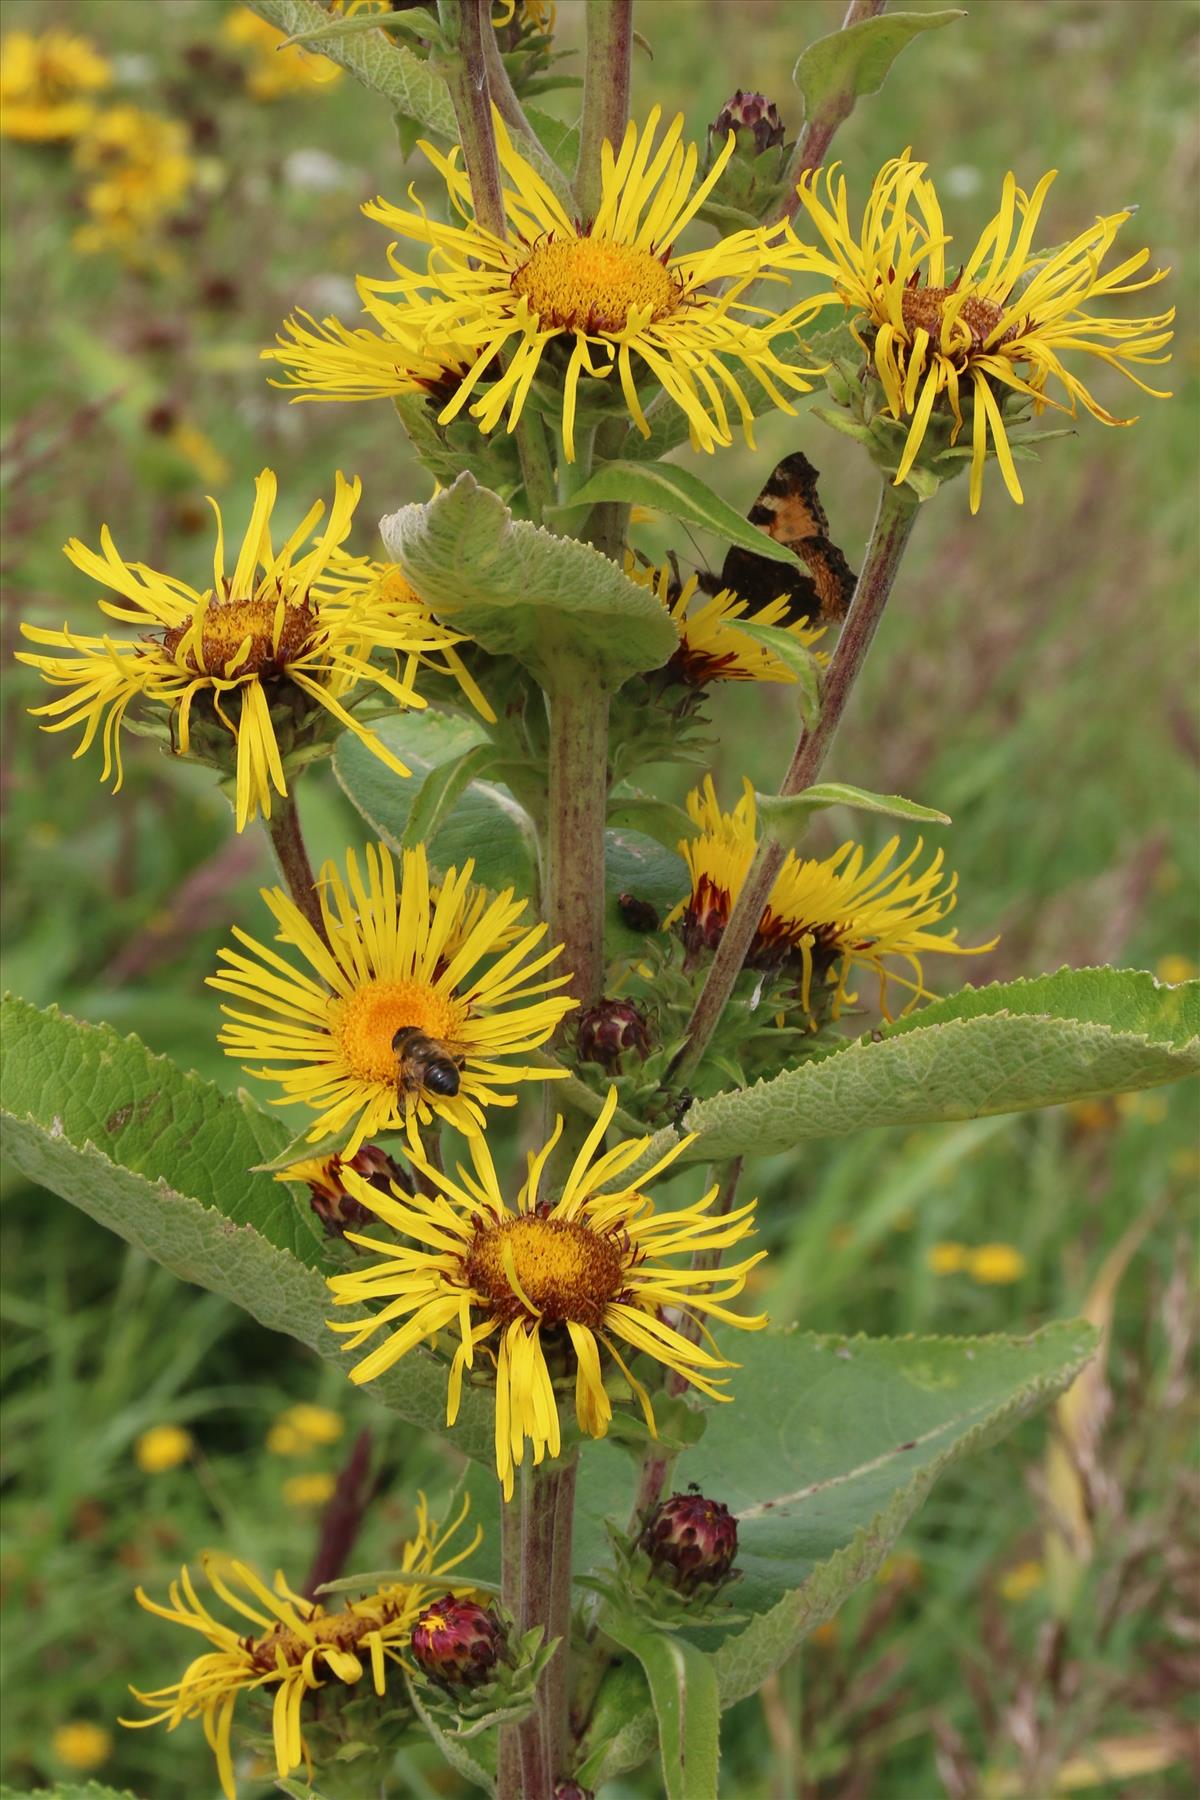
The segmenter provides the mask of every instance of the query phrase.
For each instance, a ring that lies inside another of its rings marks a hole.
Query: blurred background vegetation
[[[253,831],[238,840],[211,778],[128,739],[126,789],[116,801],[25,713],[46,694],[11,658],[19,618],[90,628],[94,594],[60,549],[109,522],[124,553],[196,579],[209,555],[209,491],[240,521],[258,468],[276,467],[288,512],[330,492],[336,466],[364,476],[364,522],[430,492],[386,405],[293,407],[267,385],[258,355],[291,307],[354,314],[353,274],[381,270],[386,241],[356,207],[410,181],[386,109],[347,78],[270,101],[253,97],[218,0],[5,0],[3,28],[83,30],[115,65],[113,97],[182,121],[196,176],[151,268],[75,249],[81,178],[62,146],[4,144],[3,321],[5,987],[118,1026],[226,1086],[240,1078],[215,1045],[216,1004],[202,983],[233,920],[253,926],[269,859]],[[1018,1330],[1116,1298],[1104,1377],[1079,1454],[1090,1554],[1048,1559],[1044,1538],[1053,1422],[1039,1420],[941,1485],[881,1577],[728,1724],[724,1776],[731,1796],[865,1798],[1195,1792],[1180,1707],[1195,1678],[1195,1425],[1186,1376],[1193,1356],[1196,1093],[1172,1090],[1111,1103],[819,1145],[760,1170],[767,1240],[777,1245],[759,1296],[776,1320],[815,1330],[924,1333]],[[932,163],[951,230],[968,241],[990,214],[1006,168],[1027,186],[1056,166],[1042,239],[1059,243],[1101,211],[1139,207],[1125,234],[1175,270],[1167,299],[1181,308],[1171,402],[1144,401],[1115,377],[1095,384],[1105,404],[1144,415],[1128,432],[1083,423],[1024,476],[1026,506],[1008,504],[993,464],[981,517],[969,519],[965,481],[942,491],[922,525],[834,762],[837,776],[945,808],[963,941],[1002,940],[967,973],[974,982],[1112,960],[1180,979],[1196,962],[1196,8],[1187,0],[974,0],[965,19],[917,41],[837,138],[854,194],[905,144]],[[212,1542],[298,1575],[312,1556],[321,1498],[357,1430],[370,1426],[390,1479],[362,1544],[360,1566],[378,1567],[410,1524],[414,1488],[445,1493],[454,1469],[303,1352],[171,1277],[9,1171],[2,1231],[7,1423],[3,1456],[4,1776],[20,1788],[92,1771],[154,1798],[216,1792],[201,1733],[120,1732],[126,1686],[173,1679],[181,1647],[132,1603],[137,1581],[160,1593],[181,1562]],[[804,42],[838,27],[843,0],[640,0],[634,108],[682,106],[697,138],[735,86],[765,91],[798,124],[789,71]],[[874,482],[853,444],[781,414],[705,474],[746,507],[777,457],[800,445],[818,465],[835,537],[855,562],[874,506]],[[791,729],[786,695],[757,689],[714,705],[723,788],[776,781]],[[305,790],[305,823],[318,857],[364,836],[327,768]],[[312,1400],[337,1410],[341,1442],[282,1443],[269,1429],[285,1407]],[[420,1751],[397,1769],[397,1794],[455,1794],[458,1781]],[[558,0],[558,47],[579,49],[582,4]],[[1012,1252],[983,1264],[952,1248],[1000,1242]],[[605,1795],[654,1793],[648,1774]],[[570,92],[544,103],[568,117]]]

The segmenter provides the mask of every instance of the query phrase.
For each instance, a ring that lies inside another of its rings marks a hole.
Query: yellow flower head
[[[429,1518],[424,1497],[420,1497],[417,1535],[404,1546],[401,1566],[406,1573],[427,1577],[430,1584],[392,1585],[330,1611],[292,1591],[278,1571],[270,1588],[248,1565],[224,1556],[207,1555],[202,1562],[209,1586],[237,1618],[233,1626],[217,1619],[199,1597],[186,1566],[170,1589],[170,1605],[157,1604],[138,1587],[135,1597],[148,1612],[200,1634],[211,1647],[193,1660],[179,1680],[150,1693],[130,1689],[153,1717],[119,1722],[134,1729],[165,1722],[170,1730],[186,1719],[201,1717],[226,1800],[237,1800],[230,1741],[235,1707],[240,1693],[273,1689],[273,1728],[276,1768],[281,1781],[308,1758],[301,1724],[303,1704],[309,1693],[331,1681],[354,1687],[369,1670],[375,1694],[385,1695],[388,1664],[410,1667],[405,1656],[414,1622],[447,1573],[475,1551],[482,1534],[477,1530],[466,1546],[447,1556],[448,1544],[465,1520],[466,1505],[444,1532]]]
[[[188,1430],[176,1425],[167,1424],[150,1428],[135,1441],[134,1454],[138,1466],[144,1473],[158,1473],[167,1471],[187,1461],[192,1452],[194,1440]]]
[[[89,124],[95,108],[87,97],[111,85],[112,68],[88,39],[65,31],[49,30],[39,35],[17,30],[6,35],[0,43],[0,135],[37,143],[75,138]]]
[[[410,1141],[437,1116],[470,1136],[483,1129],[485,1106],[516,1104],[508,1089],[523,1081],[550,1079],[560,1071],[498,1062],[544,1045],[575,1000],[554,994],[571,976],[538,979],[559,954],[559,947],[540,950],[547,926],[529,925],[500,954],[496,952],[527,906],[508,889],[489,903],[465,941],[459,930],[464,909],[472,904],[471,864],[447,871],[433,901],[424,846],[404,853],[400,884],[387,848],[367,846],[365,880],[353,851],[347,854],[345,880],[332,862],[324,864],[318,885],[326,937],[319,936],[282,889],[262,890],[279,928],[278,941],[296,950],[308,965],[307,973],[235,927],[242,950],[221,950],[222,969],[209,983],[241,1004],[222,1007],[229,1020],[219,1037],[228,1054],[242,1060],[264,1058],[274,1067],[248,1067],[248,1072],[283,1088],[278,1104],[302,1102],[316,1113],[310,1141],[345,1132],[344,1160],[377,1133],[408,1126]],[[357,1199],[360,1189],[346,1160],[340,1177]]]
[[[1025,1273],[1027,1264],[1024,1254],[1015,1246],[1004,1243],[989,1243],[968,1252],[966,1264],[967,1273],[977,1283],[987,1285],[1008,1285],[1019,1281]]]
[[[493,13],[493,24],[496,29],[508,24],[519,14],[520,25],[535,31],[545,33],[552,31],[556,20],[557,10],[553,0],[521,0],[518,9],[517,0],[496,0],[496,7]]]
[[[111,1756],[113,1744],[112,1734],[104,1727],[90,1720],[71,1720],[57,1727],[52,1736],[52,1750],[55,1758],[66,1767],[85,1774],[99,1767]]]
[[[140,699],[169,710],[177,751],[210,751],[232,737],[236,747],[236,822],[239,831],[260,813],[271,816],[272,792],[288,793],[279,734],[304,745],[312,740],[321,714],[354,732],[396,774],[409,772],[375,733],[355,717],[345,702],[375,692],[403,705],[424,706],[410,683],[417,659],[459,641],[408,599],[330,578],[331,558],[350,530],[362,485],[338,474],[334,502],[324,531],[312,536],[326,508],[318,501],[276,551],[269,526],[278,486],[272,470],[258,476],[253,512],[232,573],[227,575],[220,509],[212,502],[217,518],[213,587],[200,592],[177,578],[120,558],[107,527],[102,528],[100,555],[73,538],[65,548],[71,561],[113,595],[98,602],[104,614],[139,631],[136,638],[97,637],[23,624],[23,636],[60,654],[17,653],[65,695],[35,710],[51,732],[84,727],[76,757],[86,753],[103,724],[103,779],[122,783],[119,732],[129,703]],[[409,660],[403,681],[371,659],[378,648]]]
[[[309,1403],[297,1403],[282,1412],[273,1423],[267,1437],[266,1446],[269,1453],[282,1456],[304,1455],[314,1447],[332,1444],[340,1438],[345,1427],[342,1418],[330,1409]]]
[[[1067,244],[1050,252],[1033,250],[1034,232],[1055,172],[1048,173],[1029,195],[1007,174],[998,211],[955,274],[935,187],[907,152],[883,165],[868,200],[857,237],[850,222],[845,178],[833,167],[804,174],[797,192],[823,246],[797,245],[792,267],[828,278],[832,288],[816,297],[818,305],[840,302],[853,313],[856,334],[870,353],[892,418],[909,422],[906,441],[895,479],[903,482],[918,453],[936,407],[953,420],[951,444],[969,420],[971,436],[970,506],[979,509],[989,435],[1009,494],[1020,504],[1023,498],[1000,406],[1006,394],[1024,396],[1039,414],[1047,405],[1074,416],[1079,404],[1107,425],[1129,424],[1103,409],[1063,360],[1063,353],[1085,353],[1117,368],[1148,394],[1165,397],[1135,376],[1132,365],[1165,363],[1173,310],[1143,319],[1104,318],[1081,310],[1087,302],[1141,290],[1165,278],[1165,269],[1132,281],[1150,257],[1143,249],[1104,274],[1100,268],[1129,212],[1101,217]],[[1046,393],[1051,377],[1063,387],[1066,405]]]
[[[223,32],[228,42],[251,53],[245,79],[248,93],[256,100],[271,102],[293,93],[327,85],[337,80],[342,72],[339,66],[320,54],[313,54],[296,45],[285,47],[287,35],[240,5],[224,19]]]
[[[929,1247],[926,1256],[927,1266],[932,1274],[939,1276],[947,1276],[964,1272],[968,1265],[971,1252],[967,1246],[957,1241],[941,1241]]]
[[[542,1149],[529,1157],[527,1178],[511,1207],[504,1196],[484,1137],[471,1140],[473,1175],[459,1167],[457,1183],[417,1156],[413,1160],[436,1190],[433,1197],[393,1188],[389,1198],[351,1174],[346,1176],[357,1198],[403,1239],[376,1264],[329,1279],[337,1304],[385,1302],[382,1310],[366,1320],[331,1327],[347,1335],[352,1350],[401,1317],[405,1322],[350,1371],[356,1383],[371,1381],[413,1348],[456,1326],[460,1340],[450,1367],[447,1420],[454,1424],[464,1378],[481,1347],[495,1365],[497,1470],[507,1499],[528,1441],[536,1464],[561,1450],[556,1386],[574,1374],[575,1410],[581,1432],[604,1437],[613,1413],[600,1351],[604,1351],[636,1394],[651,1434],[656,1428],[650,1396],[625,1359],[642,1352],[714,1399],[726,1399],[718,1372],[733,1367],[711,1348],[691,1342],[667,1318],[710,1316],[745,1329],[759,1329],[767,1320],[733,1314],[723,1303],[743,1292],[748,1272],[765,1252],[723,1269],[676,1268],[666,1259],[739,1244],[752,1230],[754,1202],[712,1218],[717,1186],[690,1208],[660,1214],[642,1189],[692,1141],[684,1138],[632,1184],[621,1179],[648,1146],[647,1137],[600,1150],[617,1102],[613,1089],[555,1201],[540,1198],[540,1182],[563,1121]],[[375,1240],[358,1239],[375,1253],[384,1248]]]
[[[698,577],[693,575],[680,585],[669,564],[657,569],[643,569],[630,558],[626,572],[641,585],[652,588],[674,621],[679,633],[679,645],[668,666],[671,675],[687,686],[704,687],[717,680],[795,683],[797,676],[771,647],[738,629],[739,621],[785,630],[802,648],[811,648],[824,634],[824,626],[812,626],[806,618],[792,619],[790,598],[785,593],[750,614],[750,604],[726,588],[697,602]]]
[[[843,1006],[856,1000],[847,986],[855,968],[868,968],[879,977],[879,1009],[889,1018],[889,982],[911,990],[904,1012],[931,996],[924,982],[921,953],[977,954],[993,944],[969,948],[956,944],[956,932],[936,933],[930,928],[948,915],[955,902],[956,877],[943,875],[943,855],[939,850],[920,874],[911,872],[922,851],[921,840],[896,864],[899,839],[894,837],[869,861],[863,848],[848,841],[826,859],[801,859],[789,851],[772,888],[751,948],[750,961],[762,967],[793,967],[798,975],[797,1000],[813,1024],[825,1013],[837,1019]],[[722,812],[710,777],[688,797],[688,810],[698,834],[679,843],[691,877],[691,895],[664,921],[667,927],[677,922],[691,956],[716,946],[744,884],[758,847],[753,787],[746,779],[742,797],[732,813]],[[906,965],[909,974],[900,976],[891,963]]]
[[[476,358],[472,345],[442,338],[435,349],[427,347],[419,330],[410,325],[394,310],[385,337],[366,327],[350,328],[331,315],[319,322],[303,309],[296,309],[276,336],[276,348],[261,351],[262,359],[279,363],[287,378],[271,385],[300,390],[292,394],[293,400],[354,401],[419,392],[445,406]]]
[[[398,236],[430,247],[424,272],[407,267],[392,247],[393,279],[358,281],[364,305],[394,349],[397,373],[389,377],[387,350],[375,356],[373,377],[360,346],[358,370],[343,382],[336,358],[345,354],[347,331],[326,325],[339,339],[330,356],[309,345],[309,384],[328,397],[362,397],[374,378],[379,396],[410,391],[413,343],[448,371],[461,362],[466,367],[438,416],[446,424],[467,405],[483,431],[517,423],[534,379],[552,373],[563,388],[563,434],[567,460],[574,460],[574,427],[580,378],[607,379],[616,370],[629,411],[643,435],[650,435],[637,384],[648,376],[685,412],[694,446],[707,451],[732,442],[729,401],[751,441],[751,408],[731,364],[739,361],[785,412],[795,411],[784,391],[809,391],[805,373],[782,361],[773,344],[814,311],[808,302],[775,316],[739,299],[752,281],[781,277],[783,225],[739,231],[700,251],[677,255],[674,245],[719,180],[733,145],[733,135],[693,193],[699,151],[681,144],[682,117],[675,118],[657,148],[658,108],[641,131],[631,122],[619,149],[604,145],[601,200],[595,219],[578,224],[513,144],[501,118],[494,113],[509,236],[500,238],[476,222],[460,153],[420,146],[446,183],[450,201],[463,223],[443,226],[422,209],[406,211],[380,199],[363,210]]]
[[[330,1500],[336,1488],[336,1479],[332,1473],[314,1471],[289,1477],[282,1483],[281,1494],[285,1504],[291,1507],[298,1508],[322,1506]]]
[[[1030,1559],[1011,1566],[999,1578],[996,1585],[1001,1598],[1011,1604],[1018,1604],[1045,1585],[1045,1569],[1042,1561]]]
[[[146,241],[166,215],[178,207],[195,179],[196,164],[188,152],[188,133],[184,123],[127,105],[100,112],[79,140],[75,150],[75,165],[88,178],[83,197],[89,219],[74,233],[73,246],[83,254],[115,250],[139,261],[145,258]]]

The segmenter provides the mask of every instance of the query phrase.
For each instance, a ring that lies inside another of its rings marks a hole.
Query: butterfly
[[[845,617],[857,580],[841,550],[829,538],[829,522],[817,493],[818,473],[806,456],[797,450],[779,462],[748,512],[749,522],[795,553],[806,566],[803,571],[734,545],[727,552],[719,576],[707,571],[699,576],[700,589],[712,595],[725,588],[756,607],[786,595],[789,609],[777,622],[784,627],[806,620],[834,623]]]

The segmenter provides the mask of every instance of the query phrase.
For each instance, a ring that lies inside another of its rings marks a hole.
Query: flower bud
[[[642,1532],[640,1543],[658,1573],[671,1580],[676,1588],[686,1592],[703,1585],[716,1585],[727,1579],[737,1554],[738,1540],[736,1519],[725,1505],[695,1492],[675,1494],[658,1506]]]
[[[423,1610],[413,1628],[411,1647],[414,1658],[426,1677],[446,1688],[478,1686],[486,1680],[507,1649],[506,1632],[493,1611],[472,1601],[448,1596]]]
[[[785,129],[775,104],[761,93],[746,93],[738,89],[722,108],[709,128],[710,157],[723,146],[730,130],[737,135],[737,153],[758,156],[783,144],[786,136]]]
[[[554,1800],[594,1800],[594,1790],[586,1789],[573,1780],[566,1780],[556,1784],[554,1791]]]
[[[285,1178],[306,1180],[309,1186],[313,1211],[321,1221],[328,1236],[335,1238],[344,1237],[347,1231],[358,1231],[375,1221],[375,1215],[348,1192],[341,1178],[343,1167],[352,1169],[373,1187],[386,1194],[393,1182],[405,1192],[413,1192],[412,1182],[406,1171],[378,1146],[368,1144],[360,1148],[353,1158],[345,1159],[336,1154],[319,1162],[314,1159],[285,1172]]]
[[[644,1062],[651,1048],[649,1025],[644,1014],[634,1002],[615,999],[603,999],[580,1014],[577,1026],[578,1053],[580,1061],[598,1063],[610,1074],[618,1073],[622,1054],[632,1051]]]

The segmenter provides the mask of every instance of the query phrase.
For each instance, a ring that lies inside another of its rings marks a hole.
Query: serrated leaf
[[[645,1674],[655,1712],[666,1800],[717,1800],[720,1703],[712,1659],[683,1637],[652,1629],[626,1614],[604,1613],[603,1633],[638,1660]]]
[[[5,1153],[28,1178],[74,1204],[183,1279],[229,1298],[269,1328],[301,1341],[344,1372],[349,1364],[341,1342],[325,1325],[332,1309],[322,1269],[322,1244],[285,1185],[252,1169],[288,1135],[282,1123],[149,1051],[139,1040],[10,998],[3,1003]],[[443,1434],[447,1368],[426,1351],[413,1352],[370,1389],[376,1398],[412,1422]],[[454,1443],[466,1454],[492,1461],[494,1448],[491,1397],[475,1389],[464,1394],[464,1413],[454,1431]]]
[[[648,468],[644,462],[618,460],[606,464],[571,496],[571,509],[611,502],[643,505],[718,535],[722,541],[796,568],[803,566],[795,553],[757,528],[691,471],[671,464],[658,464]]]
[[[424,1704],[416,1683],[406,1672],[404,1680],[410,1702],[415,1712],[450,1767],[486,1794],[493,1795],[495,1791],[494,1744],[475,1744],[470,1751],[452,1734],[444,1731],[440,1722]],[[481,1760],[488,1755],[488,1761]]]
[[[814,42],[801,54],[793,70],[793,81],[804,98],[806,122],[810,123],[828,109],[839,119],[847,117],[859,96],[880,90],[897,56],[914,37],[926,31],[943,27],[966,15],[960,9],[930,13],[892,12],[858,22]]]
[[[699,1134],[680,1161],[730,1157],[746,1150],[769,1156],[812,1138],[840,1136],[870,1127],[961,1120],[1021,1111],[1165,1084],[1200,1071],[1200,981],[1165,987],[1146,972],[1104,969],[1077,970],[960,992],[883,1028],[880,1038],[850,1040],[792,1072],[696,1103],[687,1113],[686,1130]],[[669,1128],[657,1133],[645,1155],[645,1166],[666,1150],[676,1134]]]
[[[813,1629],[834,1614],[851,1591],[876,1572],[904,1525],[948,1466],[994,1441],[1066,1387],[1093,1354],[1098,1335],[1085,1321],[1070,1321],[1021,1337],[867,1339],[766,1332],[738,1344],[733,1405],[712,1409],[705,1438],[680,1458],[675,1486],[691,1482],[730,1507],[738,1518],[740,1578],[730,1603],[753,1619],[729,1631],[710,1657],[722,1709],[755,1691]],[[637,1764],[653,1741],[654,1717],[624,1668],[609,1678],[620,1699],[615,1711],[602,1688],[583,1769],[594,1786]]]
[[[452,141],[458,137],[453,105],[445,83],[420,56],[404,45],[393,43],[381,32],[349,37],[343,31],[333,40],[322,44],[321,53],[348,71],[365,86],[382,95],[392,108],[420,121],[426,129]],[[329,26],[329,14],[314,0],[247,0],[248,8],[288,36],[318,32]]]
[[[949,825],[950,816],[897,795],[879,795],[842,783],[826,782],[814,785],[793,796],[756,794],[756,807],[765,831],[785,848],[796,848],[806,832],[812,812],[836,806],[908,820]]]
[[[341,735],[332,764],[339,784],[375,834],[397,851],[406,840],[414,803],[423,779],[431,779],[438,770],[459,767],[463,758],[487,746],[481,726],[432,711],[403,714],[380,722],[375,730],[413,772],[407,781],[398,778],[350,732]],[[472,779],[457,797],[453,810],[439,817],[427,842],[431,865],[439,873],[474,859],[474,879],[496,890],[512,886],[518,895],[537,897],[537,847],[533,821],[504,786]]]
[[[408,505],[380,522],[387,551],[424,599],[442,619],[467,633],[493,654],[512,655],[544,680],[565,656],[590,671],[590,677],[614,688],[635,673],[663,666],[677,648],[677,632],[663,606],[649,590],[631,581],[616,564],[586,544],[557,536],[526,521],[515,521],[503,500],[464,471],[452,485],[426,504]]]

